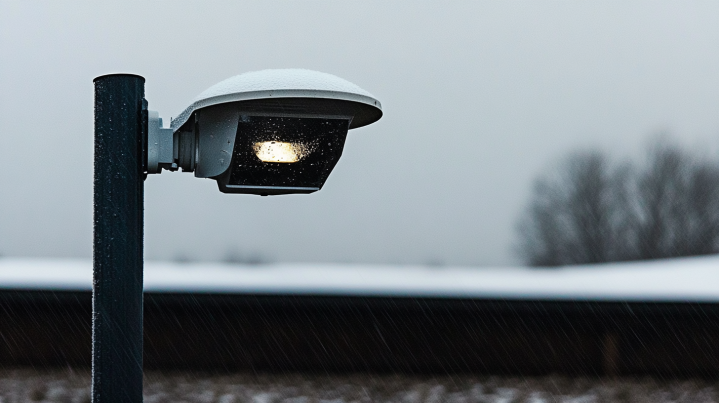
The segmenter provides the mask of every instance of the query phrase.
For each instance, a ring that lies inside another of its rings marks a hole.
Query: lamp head
[[[171,129],[163,129],[165,138],[172,135],[173,161],[166,157],[156,164],[158,173],[161,168],[173,170],[194,171],[196,177],[216,179],[221,192],[269,195],[313,192],[320,189],[341,156],[348,130],[368,125],[382,117],[381,103],[370,94],[352,83],[332,75],[308,70],[288,69],[284,70],[267,70],[242,74],[218,83],[205,91],[171,123]],[[154,167],[151,160],[152,143],[162,144],[162,139],[153,142],[152,122],[148,122],[148,167]]]

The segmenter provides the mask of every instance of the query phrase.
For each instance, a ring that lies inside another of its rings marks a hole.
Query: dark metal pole
[[[144,78],[135,75],[116,74],[98,77],[94,80],[95,88],[94,207],[93,282],[93,334],[92,403],[108,402],[141,403],[143,383],[142,355],[143,345],[143,132]]]

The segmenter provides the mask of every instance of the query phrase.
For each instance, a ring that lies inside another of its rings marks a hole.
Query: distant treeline
[[[530,202],[518,226],[519,243],[517,248],[527,264],[534,266],[550,266],[651,259],[712,254],[719,252],[719,162],[683,148],[665,139],[652,143],[647,152],[647,158],[640,162],[627,160],[615,162],[604,153],[597,151],[573,152],[552,170],[536,179]]]

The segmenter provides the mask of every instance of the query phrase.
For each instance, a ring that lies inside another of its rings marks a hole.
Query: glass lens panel
[[[233,186],[256,186],[321,188],[341,155],[350,121],[346,119],[279,117],[241,115],[239,122],[228,185]]]

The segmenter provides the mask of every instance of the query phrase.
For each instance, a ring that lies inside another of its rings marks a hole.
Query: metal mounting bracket
[[[177,170],[178,166],[174,157],[173,130],[169,128],[163,128],[162,120],[159,116],[158,112],[148,110],[147,160],[147,174],[159,174],[163,168],[173,171]]]

